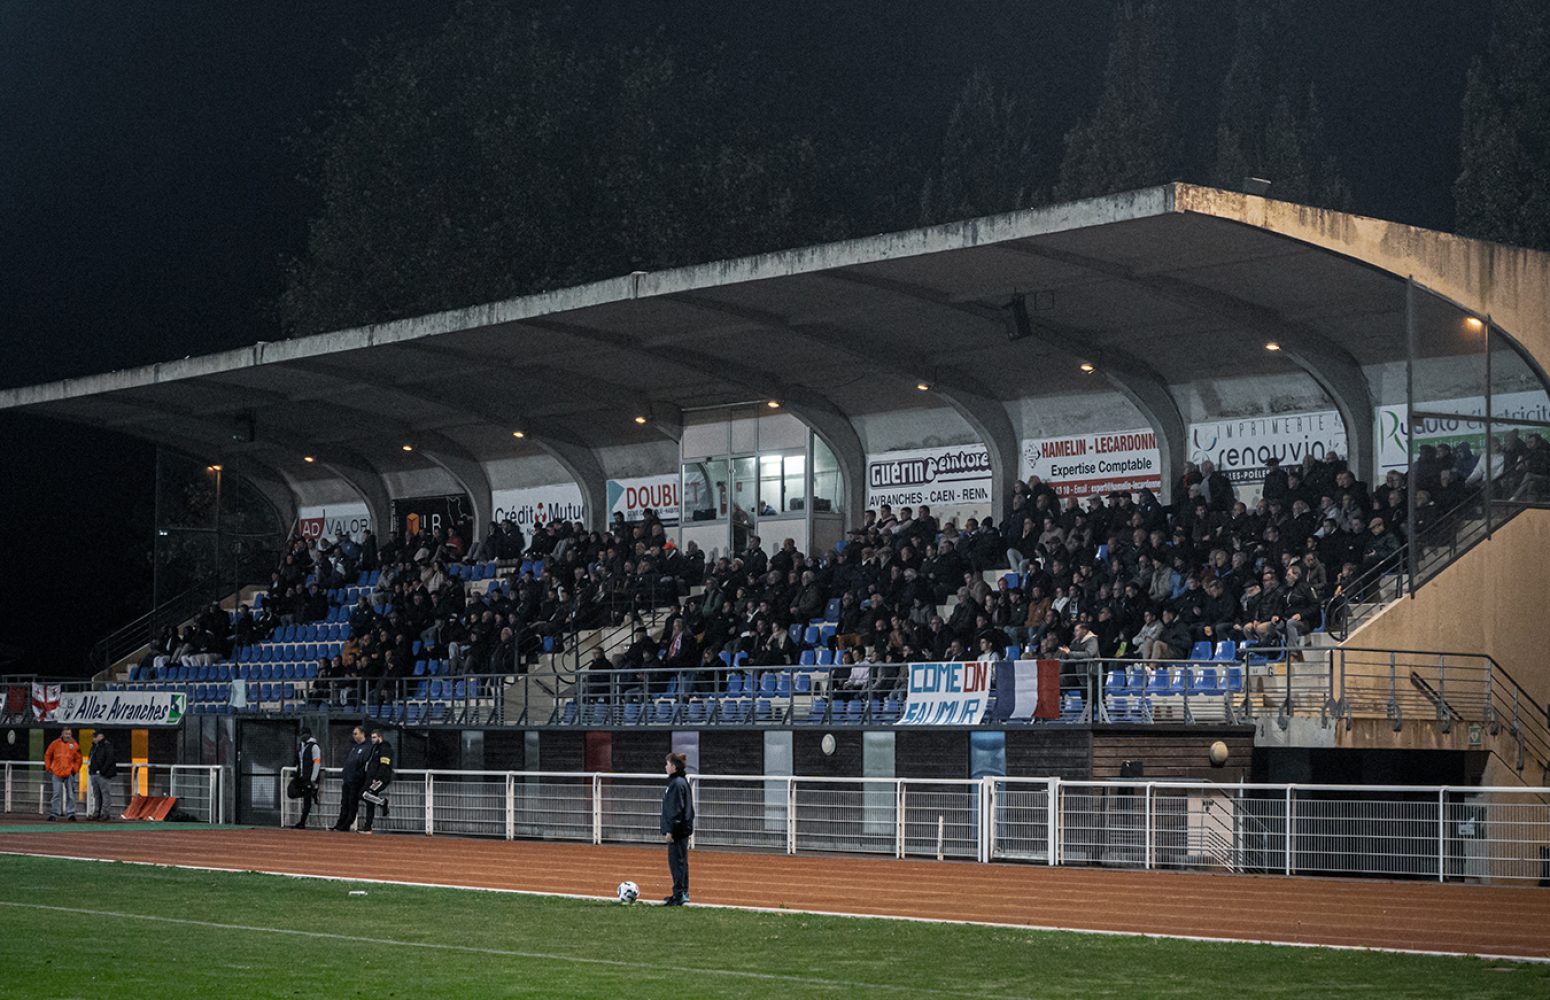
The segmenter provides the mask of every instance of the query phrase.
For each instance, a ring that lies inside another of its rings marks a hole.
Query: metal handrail
[[[219,582],[212,576],[175,595],[128,623],[113,631],[93,645],[87,656],[89,671],[94,674],[106,669],[134,651],[155,641],[159,631],[167,625],[184,626],[191,620],[198,608],[210,600],[213,587]]]

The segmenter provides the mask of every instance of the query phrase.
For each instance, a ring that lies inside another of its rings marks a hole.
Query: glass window
[[[699,522],[725,519],[728,512],[728,464],[726,459],[712,459],[683,465],[682,508],[686,513],[681,515],[685,520]]]
[[[791,513],[800,513],[805,507],[805,455],[799,452],[761,455],[759,461],[759,516],[768,517]]]
[[[819,436],[813,435],[813,474],[812,479],[813,509],[815,513],[844,511],[844,482],[835,455]]]
[[[757,521],[758,501],[757,460],[751,456],[731,459],[731,515],[733,526],[733,539],[734,551],[741,551],[746,548],[748,535]]]

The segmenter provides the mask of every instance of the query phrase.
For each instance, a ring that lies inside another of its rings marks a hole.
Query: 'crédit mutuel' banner
[[[80,692],[62,694],[52,720],[58,724],[94,728],[109,726],[156,727],[172,727],[181,724],[186,710],[186,694],[167,692]]]
[[[909,664],[908,691],[902,715],[896,725],[934,725],[973,726],[980,722],[988,706],[992,672],[992,663],[972,662],[942,662]]]

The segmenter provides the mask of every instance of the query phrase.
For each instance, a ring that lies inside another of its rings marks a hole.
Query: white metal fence
[[[121,816],[133,795],[173,796],[178,799],[173,815],[213,824],[225,822],[224,794],[227,768],[217,765],[128,764],[120,766],[118,775],[110,781],[113,796],[110,813],[115,819]],[[29,815],[45,815],[49,813],[52,790],[51,776],[42,763],[35,761],[11,761],[3,764],[3,795],[0,799],[0,812]],[[75,797],[77,815],[83,817],[97,811],[95,795],[83,772],[70,781],[70,791]]]
[[[695,775],[690,778],[696,804],[695,846],[751,849],[789,853],[826,852],[1175,870],[1550,882],[1550,788],[1511,788],[1234,784],[1198,782],[1111,782],[989,777],[969,780]],[[400,771],[390,789],[391,815],[376,821],[378,830],[622,844],[656,844],[663,778],[659,775],[564,772]],[[326,771],[319,808],[328,818],[338,814],[340,787],[338,771]],[[295,822],[300,804],[288,799],[282,803],[281,823]]]

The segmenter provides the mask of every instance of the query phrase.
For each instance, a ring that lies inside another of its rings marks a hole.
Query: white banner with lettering
[[[993,664],[972,662],[909,663],[908,692],[902,715],[896,725],[978,725],[988,707]]]
[[[1059,497],[1083,499],[1094,494],[1106,494],[1113,491],[1133,492],[1145,489],[1160,491],[1162,483],[1161,459],[1154,432],[1145,428],[1087,433],[1054,438],[1024,439],[1021,443],[1019,478],[1025,480],[1034,474],[1053,488]]]
[[[498,523],[508,519],[529,532],[535,524],[545,524],[554,519],[573,521],[584,519],[584,506],[580,488],[574,483],[562,483],[536,487],[492,490],[493,520]]]
[[[1483,453],[1485,402],[1483,395],[1430,402],[1423,401],[1416,404],[1418,410],[1462,415],[1458,419],[1426,418],[1420,421],[1418,444],[1469,444],[1477,456]],[[1378,406],[1376,417],[1376,435],[1380,478],[1392,469],[1404,470],[1409,465],[1406,419],[1407,407],[1403,403]],[[1532,420],[1541,421],[1550,420],[1550,398],[1542,391],[1499,393],[1493,396],[1493,421]],[[1470,421],[1469,416],[1478,417],[1480,422]]]
[[[61,694],[52,720],[58,724],[96,728],[108,726],[167,727],[180,725],[186,710],[186,694],[179,692],[122,692],[78,692]]]
[[[664,524],[671,525],[679,522],[679,476],[674,474],[652,476],[607,481],[607,493],[610,522],[614,514],[623,514],[625,521],[632,522],[641,520],[646,509],[651,509]]]
[[[922,504],[934,507],[988,507],[991,497],[991,473],[988,451],[983,444],[969,444],[950,447],[896,451],[868,455],[866,507],[874,509],[888,503],[896,513],[900,507],[917,507]]]
[[[322,506],[301,507],[298,512],[297,523],[302,536],[310,541],[325,537],[331,541],[341,533],[356,541],[361,541],[367,531],[372,530],[370,511],[364,503],[341,503]]]
[[[1269,457],[1278,457],[1283,468],[1290,470],[1300,465],[1307,454],[1321,460],[1331,453],[1348,456],[1346,430],[1338,411],[1329,410],[1222,420],[1189,424],[1188,457],[1196,463],[1209,460],[1236,485],[1238,499],[1251,506],[1258,500]]]

